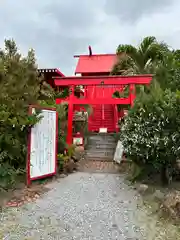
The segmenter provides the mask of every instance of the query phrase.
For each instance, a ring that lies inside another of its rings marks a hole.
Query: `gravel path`
[[[78,172],[67,177],[59,180],[48,185],[49,191],[34,203],[30,203],[18,209],[9,209],[4,213],[0,215],[0,239],[23,240],[27,239],[38,240],[42,239],[77,240],[125,240],[123,239],[139,240],[143,239],[141,230],[138,226],[137,219],[140,210],[137,209],[138,198],[135,191],[125,183],[123,176],[119,176],[115,174],[96,173],[92,174],[88,173],[82,173]]]

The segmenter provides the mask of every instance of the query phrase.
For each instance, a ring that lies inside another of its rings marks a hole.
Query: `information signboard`
[[[30,106],[29,113],[32,114],[40,110],[39,116],[42,116],[41,120],[31,128],[29,135],[28,147],[27,170],[27,184],[29,185],[33,179],[34,180],[54,175],[56,174],[57,166],[57,151],[58,129],[58,116],[55,108],[42,108],[38,106]]]
[[[124,149],[121,141],[119,140],[117,144],[116,150],[114,156],[114,160],[115,162],[120,164],[122,160],[123,154]]]
[[[73,144],[78,146],[79,145],[83,145],[83,138],[81,137],[73,137]]]

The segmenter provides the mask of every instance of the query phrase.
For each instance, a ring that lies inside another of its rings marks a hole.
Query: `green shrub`
[[[149,94],[143,93],[139,95],[137,100],[133,109],[130,110],[128,115],[125,119],[124,125],[122,126],[120,139],[122,140],[125,150],[126,155],[132,159],[133,161],[144,169],[146,174],[151,172],[152,173],[161,171],[162,175],[163,181],[166,181],[165,176],[167,172],[167,169],[175,167],[176,160],[180,157],[180,100],[179,95],[168,90],[164,91],[157,87]]]
[[[27,138],[30,127],[34,125],[39,119],[38,115],[28,116],[28,108],[30,104],[38,104],[39,99],[48,99],[53,97],[53,90],[48,86],[43,81],[38,75],[34,52],[33,49],[29,51],[26,57],[22,57],[18,50],[14,41],[12,40],[6,40],[4,49],[0,49],[0,87],[1,91],[0,98],[0,170],[0,183],[5,189],[5,185],[9,186],[13,184],[18,174],[25,170],[26,165],[27,147]]]

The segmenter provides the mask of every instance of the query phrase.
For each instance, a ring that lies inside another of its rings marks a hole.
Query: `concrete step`
[[[108,145],[106,146],[113,145],[115,144],[115,141],[111,140],[102,140],[104,141],[98,140],[94,141],[91,139],[89,140],[88,141],[89,145],[97,146]]]
[[[107,149],[100,148],[102,149],[91,148],[87,148],[87,150],[85,151],[90,152],[94,152],[98,153],[98,152],[100,153],[103,152],[101,153],[106,152],[114,152],[115,148],[110,148],[106,150]]]
[[[98,136],[98,134],[96,134],[89,136],[89,139],[96,140],[101,140],[99,141],[108,140],[115,141],[115,138],[113,136],[101,135],[100,136],[100,132]]]
[[[103,133],[95,133],[90,135],[89,138],[87,149],[85,155],[86,159],[90,160],[91,161],[113,161],[114,154],[116,146],[116,143],[113,134]]]
[[[90,137],[91,137],[95,136],[101,138],[99,137],[113,138],[113,134],[109,133],[91,133]]]
[[[106,144],[100,145],[98,144],[94,145],[88,144],[87,149],[90,150],[100,150],[107,151],[113,149],[115,149],[115,143],[111,144]]]
[[[92,141],[88,141],[88,146],[91,146],[97,148],[102,148],[100,147],[105,148],[107,148],[105,147],[109,148],[113,147],[115,144],[115,142],[111,142],[109,141],[107,142],[103,141],[105,142],[98,141],[94,142]]]
[[[95,146],[87,146],[87,150],[89,151],[93,151],[98,150],[107,151],[114,150],[115,149],[114,145],[109,146],[105,146],[103,145],[99,147]]]
[[[102,144],[100,143],[104,144],[108,143],[107,144],[111,143],[115,143],[115,139],[110,139],[112,138],[106,139],[100,139],[96,138],[98,139],[94,138],[89,138],[89,143],[92,143],[90,142],[95,143]]]
[[[112,146],[108,148],[103,148],[105,147],[99,148],[101,147],[97,148],[94,146],[87,146],[87,151],[98,151],[96,152],[101,151],[107,152],[110,151],[114,151],[115,147],[116,146]]]
[[[111,149],[107,151],[103,150],[104,149],[96,150],[98,149],[90,150],[86,149],[88,150],[86,150],[87,154],[114,154],[115,149]]]
[[[109,149],[116,148],[114,146],[117,144],[114,142],[109,142],[105,143],[104,141],[104,143],[100,142],[97,142],[93,143],[89,141],[88,140],[88,144],[87,148],[90,149],[94,149],[92,148],[97,149]]]
[[[99,151],[90,152],[88,151],[84,154],[87,156],[114,156],[114,151],[110,151],[106,152],[101,151],[97,152]]]
[[[91,133],[90,137],[93,136],[102,136],[100,137],[104,136],[109,137],[113,137],[114,136],[113,133]]]
[[[88,145],[87,148],[88,152],[89,151],[93,150],[92,151],[98,150],[97,151],[99,150],[104,151],[109,151],[115,149],[115,146],[113,145],[105,146],[101,145],[103,146],[98,146],[98,147],[93,145],[92,147],[92,145]]]
[[[108,147],[114,146],[115,144],[115,140],[114,142],[112,141],[104,142],[106,141],[100,142],[102,141],[94,141],[94,143],[91,139],[91,141],[88,141],[88,145],[91,146],[93,146],[99,148],[102,146],[106,146],[104,147],[102,148],[105,148],[107,146]]]

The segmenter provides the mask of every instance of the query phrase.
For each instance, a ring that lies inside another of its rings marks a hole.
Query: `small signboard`
[[[42,108],[38,106],[31,106],[29,109],[29,113],[31,114],[35,113],[37,109],[40,110],[39,116],[42,116],[41,120],[31,128],[29,135],[28,149],[27,170],[27,184],[30,185],[31,181],[46,177],[51,176],[56,174],[57,166],[57,151],[58,129],[58,116],[56,110],[52,108],[46,109],[48,108]]]
[[[107,128],[100,128],[99,131],[99,133],[107,133]]]
[[[127,116],[128,114],[128,110],[124,110],[124,116]]]
[[[121,141],[119,140],[117,144],[116,150],[114,156],[114,160],[115,162],[120,164],[122,160],[123,154],[124,149]]]
[[[81,137],[73,137],[73,144],[79,146],[79,145],[83,145],[83,138]]]

